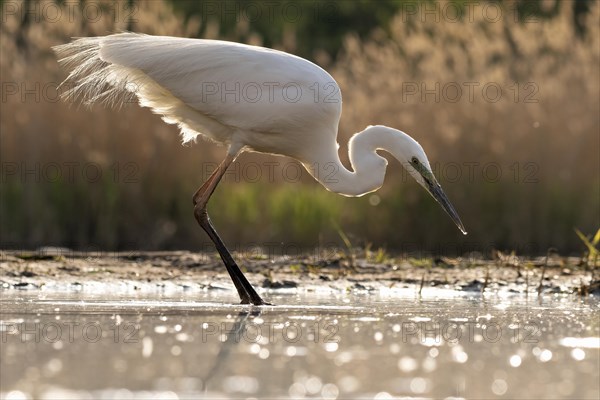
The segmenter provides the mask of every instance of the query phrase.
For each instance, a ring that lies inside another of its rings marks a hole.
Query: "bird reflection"
[[[226,339],[222,344],[220,349],[212,366],[208,371],[207,375],[202,380],[202,390],[206,391],[210,382],[218,373],[226,363],[232,350],[240,342],[247,325],[250,320],[260,316],[261,310],[257,308],[252,309],[239,312],[235,320],[231,329],[221,333],[227,335]]]

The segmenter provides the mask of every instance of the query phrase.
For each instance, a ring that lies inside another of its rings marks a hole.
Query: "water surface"
[[[3,398],[238,398],[266,397],[373,398],[409,397],[424,398],[560,398],[597,399],[600,395],[600,331],[598,299],[563,296],[544,297],[463,295],[455,292],[429,290],[423,297],[357,293],[270,294],[268,298],[278,306],[258,308],[236,305],[235,292],[114,292],[1,290],[0,392]]]

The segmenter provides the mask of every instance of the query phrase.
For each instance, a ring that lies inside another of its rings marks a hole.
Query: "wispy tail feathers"
[[[120,66],[103,60],[100,55],[101,46],[106,37],[92,37],[88,38],[79,38],[69,43],[52,47],[59,59],[60,64],[71,70],[70,74],[60,86],[63,90],[62,97],[71,101],[80,100],[85,104],[102,103],[112,106],[120,106],[125,103],[136,101],[136,87],[140,78],[144,74],[131,68]],[[121,35],[138,35],[126,33]]]

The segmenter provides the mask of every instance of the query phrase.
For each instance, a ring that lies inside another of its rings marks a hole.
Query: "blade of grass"
[[[588,249],[590,253],[590,257],[594,257],[593,256],[598,253],[598,250],[595,246],[581,231],[576,228],[574,228],[576,233],[584,244],[585,244]],[[597,240],[600,241],[600,228],[594,237],[593,242],[595,243]]]
[[[336,222],[335,220],[331,219],[331,222],[334,228],[335,229],[342,240],[345,246],[347,251],[347,255],[350,260],[353,265],[354,263],[354,254],[353,250],[352,245],[348,237],[345,233]]]

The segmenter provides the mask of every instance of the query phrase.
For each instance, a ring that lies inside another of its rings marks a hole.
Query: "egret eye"
[[[416,157],[412,157],[411,162],[414,165],[418,165],[418,159]]]

